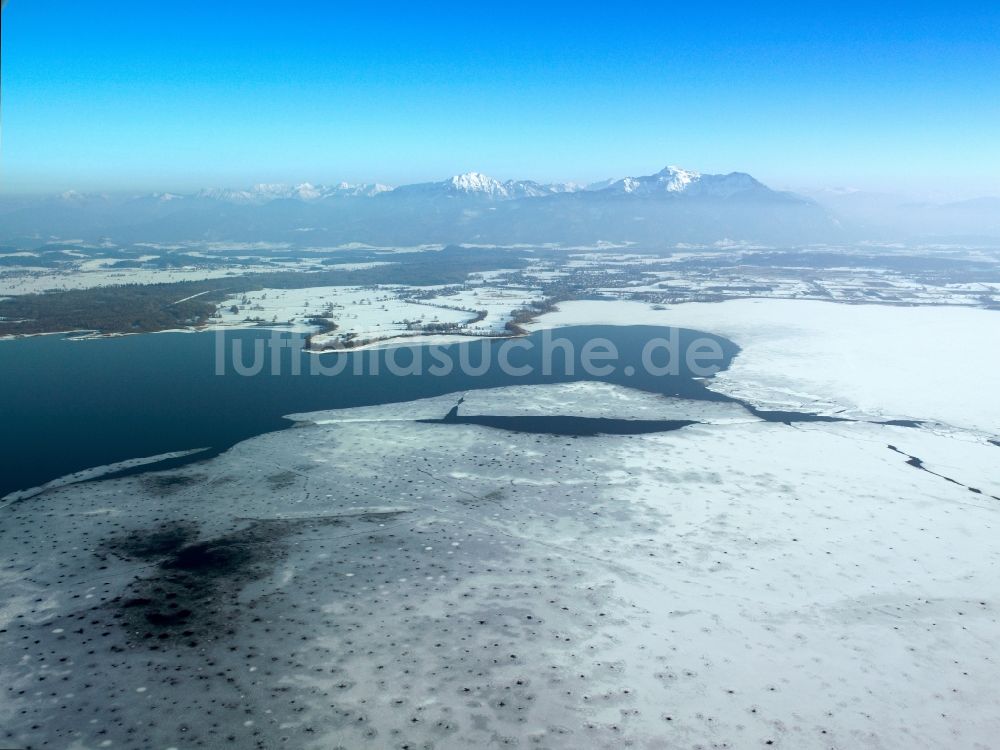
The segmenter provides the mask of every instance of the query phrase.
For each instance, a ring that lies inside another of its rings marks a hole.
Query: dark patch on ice
[[[993,445],[997,447],[1000,447],[1000,439],[988,439],[988,442]]]
[[[458,414],[458,407],[456,404],[443,419],[431,419],[417,420],[422,423],[439,424],[466,424],[477,425],[517,432],[586,437],[600,435],[623,435],[656,433],[676,430],[699,422],[691,420],[638,420],[555,415],[506,416],[490,415],[475,415],[463,416]]]
[[[176,522],[158,526],[143,533],[129,533],[115,536],[106,541],[103,546],[117,556],[127,559],[148,560],[161,558],[176,551],[197,536],[198,528],[196,524],[189,522]]]
[[[298,476],[295,472],[289,471],[284,471],[268,476],[266,480],[270,489],[274,490],[285,489],[294,486]]]
[[[829,415],[824,415],[808,412],[780,410],[766,410],[760,409],[749,403],[738,399],[734,399],[750,412],[754,416],[767,422],[778,423],[789,425],[794,423],[815,422],[855,422],[859,420]],[[892,419],[881,421],[873,421],[872,424],[910,428],[920,428],[924,422],[919,420],[901,419]]]
[[[967,485],[951,477],[932,471],[925,466],[923,460],[910,454],[906,453],[890,443],[887,448],[907,458],[906,464],[917,469],[938,477],[950,483],[963,487],[974,494],[981,495],[985,494],[981,489]],[[1000,501],[1000,497],[993,495],[986,495],[994,499]]]
[[[739,401],[752,415],[767,422],[789,424],[804,422],[850,422],[855,421],[848,418],[838,417],[804,412],[777,410],[762,410],[747,402]]]
[[[280,471],[276,474],[271,474],[267,479],[267,486],[273,490],[286,490],[290,487],[294,487],[296,481],[300,476],[293,471]]]
[[[143,476],[142,481],[143,487],[152,494],[163,496],[172,494],[186,488],[196,485],[205,481],[205,477],[199,475],[150,473]]]
[[[909,428],[921,428],[924,422],[920,420],[898,419],[892,419],[876,422],[874,423],[887,426],[893,426]]]
[[[157,561],[149,573],[132,581],[121,596],[110,601],[116,618],[126,630],[128,641],[134,645],[145,643],[155,650],[167,647],[195,647],[205,640],[216,641],[233,634],[241,609],[240,594],[248,583],[266,578],[287,555],[286,538],[310,529],[345,525],[352,522],[383,522],[399,515],[403,510],[340,516],[322,516],[299,519],[251,520],[242,528],[213,538],[196,541],[198,527],[191,523],[167,524],[110,539],[102,546],[119,556],[140,561]]]
[[[507,416],[491,415],[459,415],[459,406],[465,399],[461,399],[442,419],[425,419],[418,422],[442,424],[473,424],[518,432],[574,436],[621,435],[644,434],[672,431],[700,422],[693,420],[645,420],[552,415]],[[760,409],[749,403],[738,399],[731,399],[733,403],[738,403],[754,416],[764,421],[789,425],[806,422],[857,422],[850,418],[795,411]],[[919,428],[923,422],[916,420],[894,419],[873,423],[889,426]]]
[[[160,567],[167,570],[175,570],[191,572],[205,577],[231,575],[238,573],[248,565],[256,560],[258,556],[250,545],[256,543],[268,544],[273,539],[263,538],[253,528],[246,532],[203,542],[191,544],[180,549],[168,559],[162,562]]]

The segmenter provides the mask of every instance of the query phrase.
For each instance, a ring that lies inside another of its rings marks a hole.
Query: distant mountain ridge
[[[259,204],[278,199],[312,201],[345,197],[373,197],[391,194],[407,196],[451,196],[480,197],[495,200],[511,200],[583,192],[599,192],[646,197],[667,196],[693,196],[726,198],[744,192],[775,192],[748,174],[739,172],[724,174],[705,174],[669,165],[655,174],[611,179],[588,185],[573,183],[541,183],[531,180],[500,180],[476,171],[459,174],[442,181],[410,184],[394,187],[378,183],[351,184],[344,182],[332,187],[307,182],[295,185],[262,183],[246,189],[204,189],[191,196],[172,194],[157,194],[167,200],[188,197],[206,198],[238,204]]]
[[[478,172],[470,172],[454,176],[444,181],[414,184],[399,187],[391,192],[410,195],[422,193],[429,195],[475,196],[498,200],[504,200],[541,197],[560,193],[573,192],[579,188],[571,183],[562,183],[544,184],[529,180],[513,180],[501,181]]]
[[[726,198],[742,193],[778,194],[747,173],[705,174],[669,165],[655,174],[610,179],[586,185],[572,182],[556,183],[541,183],[531,180],[500,180],[476,171],[455,175],[442,181],[408,184],[395,187],[380,183],[341,183],[331,186],[306,182],[291,185],[283,183],[261,183],[245,188],[205,188],[192,193],[164,192],[129,196],[89,193],[71,190],[46,199],[80,206],[128,200],[153,200],[163,203],[197,199],[224,202],[239,205],[261,205],[274,200],[295,200],[310,202],[341,198],[371,198],[390,195],[477,197],[499,200],[511,200],[586,192],[643,197],[665,197],[688,196]]]
[[[391,187],[377,183],[322,185],[305,182],[294,185],[264,183],[242,189],[207,189],[188,194],[158,193],[134,196],[71,193],[45,199],[0,201],[0,239],[49,236],[103,238],[134,242],[231,239],[321,243],[367,242],[378,244],[407,244],[469,242],[489,244],[520,243],[580,244],[601,241],[632,242],[656,247],[723,241],[744,241],[767,244],[838,241],[844,230],[834,217],[812,199],[771,189],[747,173],[707,174],[670,165],[652,174],[616,178],[589,185],[498,179],[473,170],[444,180]]]
[[[376,183],[366,184],[353,184],[342,182],[335,186],[314,185],[307,182],[291,186],[279,183],[261,183],[247,189],[204,189],[196,193],[194,197],[205,198],[241,204],[258,204],[278,199],[296,199],[306,201],[312,201],[338,197],[371,197],[393,189],[388,186]],[[172,194],[163,194],[184,198]]]

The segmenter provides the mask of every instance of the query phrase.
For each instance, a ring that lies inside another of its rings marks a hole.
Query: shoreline
[[[841,300],[806,297],[782,297],[745,295],[712,300],[690,300],[668,303],[656,303],[638,299],[608,298],[593,299],[579,298],[564,299],[554,304],[553,308],[516,324],[515,329],[495,334],[453,332],[437,334],[415,333],[411,335],[398,335],[366,341],[363,345],[333,349],[304,349],[311,354],[357,351],[394,345],[406,345],[401,343],[419,339],[421,345],[429,342],[422,340],[434,337],[453,337],[448,343],[458,343],[472,339],[504,339],[525,336],[537,330],[538,319],[557,311],[560,304],[594,302],[642,305],[667,311],[690,305],[719,305],[739,301],[821,303],[846,307],[982,310],[1000,312],[996,307],[980,304],[952,304],[940,302],[900,302],[869,300]],[[72,329],[31,333],[0,334],[0,342],[44,336],[62,335],[74,341],[81,341],[130,336],[167,333],[200,333],[222,330],[273,330],[317,335],[323,333],[319,326],[304,326],[295,323],[247,324],[239,323],[229,324],[211,323],[206,325],[141,331],[115,331],[103,332],[92,329]]]

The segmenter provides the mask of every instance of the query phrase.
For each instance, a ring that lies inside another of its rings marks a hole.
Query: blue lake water
[[[216,333],[166,333],[74,341],[64,336],[43,336],[0,342],[0,496],[90,467],[175,451],[205,447],[221,450],[254,435],[288,426],[284,414],[398,402],[469,390],[511,385],[593,380],[622,384],[661,394],[720,401],[730,400],[705,388],[681,360],[676,374],[652,374],[642,364],[642,350],[652,340],[670,336],[668,329],[641,326],[627,327],[583,326],[530,335],[509,351],[509,364],[528,374],[510,374],[497,360],[504,340],[475,340],[438,349],[454,366],[449,374],[433,375],[426,371],[435,361],[427,347],[322,354],[318,360],[327,367],[343,357],[343,372],[335,376],[309,374],[315,355],[283,347],[275,375],[269,359],[261,373],[247,377],[233,371],[232,342],[240,341],[244,367],[252,363],[254,348],[273,340],[271,330],[226,331],[223,349]],[[586,342],[599,338],[611,340],[619,352],[609,375],[583,373],[578,360]],[[551,355],[552,374],[545,374],[542,335],[568,340],[577,355],[573,373],[567,372],[562,348]],[[719,365],[726,369],[739,348],[725,338],[681,329],[676,332],[682,351],[699,337],[716,341],[722,354]],[[386,356],[405,369],[415,355],[423,358],[424,374],[394,374],[387,365]],[[461,356],[475,367],[488,357],[483,374],[468,374],[458,365]],[[666,351],[658,351],[652,360],[658,367],[666,364]],[[219,350],[225,355],[225,374],[217,374]],[[281,334],[291,342],[294,334]]]

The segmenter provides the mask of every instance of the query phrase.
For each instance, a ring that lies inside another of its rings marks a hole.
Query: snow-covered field
[[[338,341],[373,342],[399,337],[413,337],[427,331],[470,336],[491,336],[503,333],[513,311],[542,298],[538,290],[478,285],[467,288],[385,286],[367,287],[335,286],[294,289],[266,289],[229,298],[220,305],[215,324],[237,326],[251,322],[286,324],[306,329],[311,319],[324,319],[336,324],[337,328],[332,333],[315,336],[313,343],[318,347]]]
[[[363,339],[392,337],[407,334],[410,323],[422,324],[435,322],[460,324],[470,319],[473,313],[445,309],[410,303],[401,299],[398,289],[393,287],[310,287],[301,289],[266,289],[229,298],[220,305],[218,319],[219,324],[239,325],[248,320],[258,320],[265,323],[285,323],[303,326],[312,318],[324,318],[338,323],[338,336],[350,332]]]
[[[474,335],[496,335],[504,332],[514,310],[525,307],[543,298],[540,290],[508,286],[485,286],[472,287],[459,290],[455,293],[426,300],[429,304],[460,307],[466,309],[486,312],[485,318],[467,327],[467,332]]]

